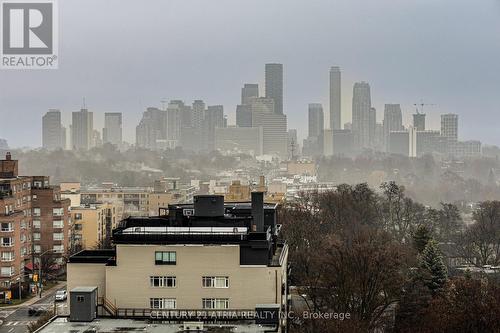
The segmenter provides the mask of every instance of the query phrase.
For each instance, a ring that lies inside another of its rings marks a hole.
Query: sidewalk
[[[65,281],[59,281],[58,283],[49,289],[42,292],[42,297],[41,299],[38,295],[34,295],[33,297],[26,301],[22,303],[14,305],[8,306],[4,306],[0,307],[0,311],[7,309],[15,309],[27,306],[29,306],[43,299],[49,295],[50,295],[60,289],[67,284],[66,283]]]

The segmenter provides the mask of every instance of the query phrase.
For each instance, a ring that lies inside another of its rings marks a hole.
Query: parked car
[[[67,298],[67,294],[66,290],[58,290],[55,295],[55,301],[65,301]]]

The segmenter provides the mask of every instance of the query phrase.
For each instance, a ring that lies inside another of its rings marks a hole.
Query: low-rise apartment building
[[[97,286],[99,299],[108,313],[117,316],[144,316],[149,318],[178,310],[251,312],[260,307],[270,307],[282,313],[287,312],[287,268],[288,246],[279,240],[280,226],[277,222],[277,204],[264,204],[263,192],[253,192],[251,203],[224,203],[223,196],[195,196],[193,204],[170,205],[160,216],[145,218],[130,217],[122,221],[113,232],[114,249],[103,251],[83,251],[72,256],[68,264],[68,290],[81,286]],[[280,317],[276,316],[276,326],[284,325],[284,320],[280,322]]]
[[[61,197],[61,192],[59,186],[51,186],[49,177],[45,176],[33,176],[31,188],[32,222],[32,235],[33,251],[35,255],[49,251],[58,264],[63,264],[64,256],[69,251],[69,244],[71,224],[69,206],[70,208],[70,199],[65,199]],[[35,257],[35,267],[39,261]]]
[[[31,256],[31,236],[30,232],[31,220],[31,189],[32,177],[18,176],[18,161],[11,158],[11,154],[7,153],[5,159],[0,161],[0,249],[1,253],[0,270],[0,285],[1,289],[6,290],[14,286],[24,274],[25,266],[30,262]]]
[[[79,250],[100,248],[109,245],[113,228],[115,228],[119,220],[119,218],[116,206],[112,203],[96,203],[94,204],[87,204],[71,208],[71,218],[73,222],[71,234],[71,242],[72,252]]]
[[[68,244],[70,227],[69,210],[69,200],[61,199],[59,187],[50,185],[50,177],[40,176],[19,176],[18,171],[19,164],[17,160],[12,159],[11,153],[7,153],[6,158],[0,161],[0,288],[6,290],[11,288],[17,293],[17,284],[28,281],[27,274],[33,270],[33,261],[36,268],[42,254],[50,252],[52,257],[61,264],[68,249]]]
[[[130,216],[148,216],[148,201],[151,190],[150,188],[142,187],[120,187],[103,183],[103,187],[90,187],[81,190],[81,198],[82,204],[107,203],[111,203],[116,207],[117,213],[120,218],[124,218]]]

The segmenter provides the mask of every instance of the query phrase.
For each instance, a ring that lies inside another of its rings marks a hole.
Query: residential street
[[[65,285],[61,285],[53,288],[45,293],[42,298],[37,300],[35,303],[22,305],[16,308],[4,309],[0,308],[0,319],[1,323],[0,328],[0,333],[24,333],[28,332],[27,325],[32,321],[36,321],[39,316],[28,316],[28,308],[31,306],[37,306],[49,310],[54,307],[55,294],[57,290],[65,288]],[[58,313],[66,313],[66,302],[57,302],[56,304]]]

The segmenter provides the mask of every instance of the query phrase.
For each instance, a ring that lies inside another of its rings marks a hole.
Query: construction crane
[[[415,106],[416,110],[416,114],[423,114],[424,107],[427,106],[433,106],[436,104],[431,104],[425,103],[422,101],[419,103],[412,104]],[[419,108],[420,106],[420,110]]]

